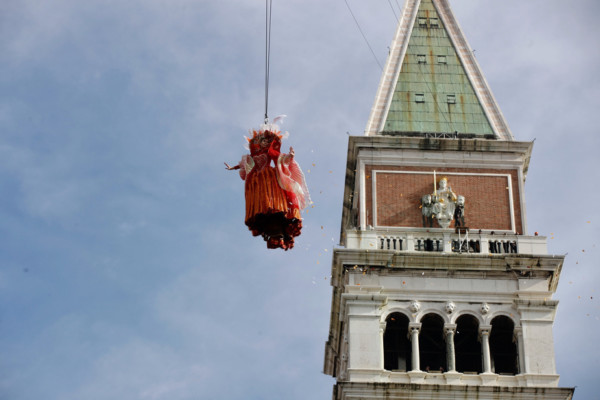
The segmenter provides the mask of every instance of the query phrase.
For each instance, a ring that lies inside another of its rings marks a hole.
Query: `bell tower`
[[[558,301],[553,299],[565,256],[548,255],[545,237],[527,233],[524,188],[533,142],[516,142],[446,0],[406,0],[364,135],[349,138],[341,230],[342,247],[334,251],[332,263],[332,299],[330,328],[325,350],[324,372],[336,378],[333,399],[572,399],[574,389],[558,387],[552,331]]]

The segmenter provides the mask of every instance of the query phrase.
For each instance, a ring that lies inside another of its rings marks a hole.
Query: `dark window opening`
[[[492,327],[490,338],[490,350],[493,367],[493,372],[500,374],[510,374],[514,375],[518,373],[518,367],[517,346],[514,340],[514,324],[512,320],[505,316],[498,316],[493,319],[491,323]]]
[[[430,27],[436,28],[439,27],[439,23],[437,18],[430,18]]]
[[[481,345],[479,341],[479,324],[477,319],[470,315],[463,315],[457,319],[457,327],[455,335],[455,353],[456,371],[466,373],[482,373],[482,354]]]
[[[427,18],[421,17],[418,18],[418,23],[420,27],[427,27]]]
[[[424,241],[425,245],[425,251],[434,251],[434,241],[430,239],[427,239]]]
[[[442,318],[435,314],[426,314],[421,320],[421,331],[419,335],[420,364],[420,369],[427,372],[441,372],[445,371],[446,365],[446,345],[444,337],[444,322]]]
[[[418,251],[427,251],[431,252],[435,251],[442,252],[443,250],[443,244],[442,240],[436,239],[437,240],[429,239],[417,239],[417,240],[415,244],[415,250]]]
[[[391,371],[396,370],[403,371],[407,371],[411,370],[411,344],[408,338],[408,331],[409,319],[404,314],[398,313],[393,313],[386,319],[386,327],[383,340],[384,342],[384,368]]]
[[[417,56],[417,60],[418,64],[426,64],[426,55],[424,54],[418,54]]]

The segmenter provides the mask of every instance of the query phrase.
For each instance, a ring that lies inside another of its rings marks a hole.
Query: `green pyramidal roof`
[[[479,135],[494,135],[493,130],[475,93],[455,49],[431,0],[422,0],[412,32],[384,128],[384,132],[406,132],[459,133]]]
[[[512,140],[512,135],[468,45],[451,11],[447,0],[407,0],[399,26],[390,53],[367,128],[367,135],[389,134],[404,135],[451,135],[456,133],[460,136]]]

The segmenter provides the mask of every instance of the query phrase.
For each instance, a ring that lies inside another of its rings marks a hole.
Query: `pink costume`
[[[280,153],[281,141],[280,132],[262,129],[253,133],[253,137],[249,139],[250,155],[244,155],[236,168],[240,168],[240,176],[245,182],[245,190],[246,210],[245,223],[255,236],[261,235],[267,243],[267,248],[281,248],[286,250],[294,247],[294,238],[300,235],[302,226],[301,210],[305,208],[310,199],[304,176],[299,166],[294,159],[293,151],[288,154]]]

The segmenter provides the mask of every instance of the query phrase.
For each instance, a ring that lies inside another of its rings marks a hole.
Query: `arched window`
[[[482,373],[482,352],[481,345],[479,341],[479,322],[474,316],[468,315],[462,315],[456,321],[457,329],[454,337],[455,345],[455,355],[456,371],[463,372]]]
[[[409,321],[408,317],[401,313],[392,313],[386,320],[386,327],[383,339],[384,343],[384,368],[391,371],[392,370],[407,371],[411,370],[411,345],[408,336],[408,329]]]
[[[440,371],[445,371],[446,367],[446,347],[443,328],[444,324],[443,318],[436,314],[426,314],[421,320],[421,331],[419,335],[420,364],[420,369],[427,372]]]
[[[491,323],[492,328],[490,336],[490,350],[493,372],[500,374],[518,374],[518,367],[517,346],[513,339],[514,329],[514,323],[509,317],[503,316],[496,316]]]

